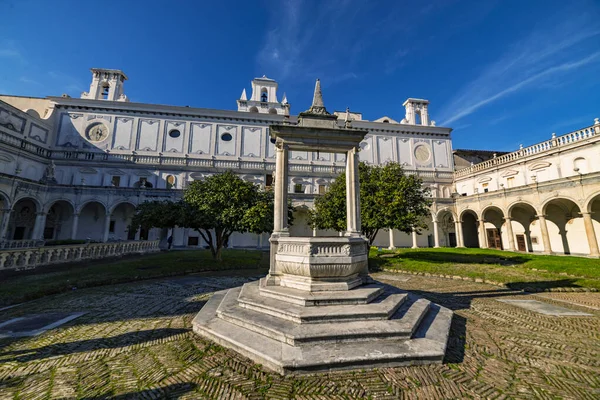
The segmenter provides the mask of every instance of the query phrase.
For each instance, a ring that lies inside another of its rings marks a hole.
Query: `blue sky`
[[[89,88],[90,67],[122,69],[129,77],[124,88],[131,101],[233,110],[244,86],[249,91],[251,78],[265,74],[279,81],[281,95],[286,92],[294,114],[309,108],[315,78],[322,80],[325,103],[330,111],[349,108],[372,120],[385,115],[401,121],[404,115],[402,102],[409,97],[430,99],[430,116],[439,125],[453,127],[453,147],[509,151],[550,138],[552,132],[562,134],[591,124],[600,114],[600,0],[547,0],[327,1],[141,1],[0,0],[0,93],[35,96],[68,94],[77,97]]]

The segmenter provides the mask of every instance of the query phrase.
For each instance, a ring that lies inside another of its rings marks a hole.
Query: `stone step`
[[[399,319],[367,321],[357,321],[314,324],[300,324],[257,311],[240,307],[237,302],[238,290],[231,290],[225,297],[217,311],[217,315],[223,320],[252,331],[266,336],[272,339],[292,345],[299,345],[305,343],[338,343],[348,341],[360,341],[390,339],[410,339],[423,318],[429,309],[430,302],[424,299],[420,299],[405,307],[409,308],[402,312],[403,316]],[[354,308],[354,305],[347,305],[348,308]]]
[[[266,286],[266,279],[260,279],[260,295],[266,297],[306,307],[312,306],[361,304],[365,304],[369,303],[383,293],[383,286],[374,284],[361,286],[350,290],[338,291],[310,292],[297,289],[280,286]]]
[[[452,311],[438,306],[431,307],[417,331],[421,333],[421,337],[411,339],[362,341],[353,341],[338,343],[307,343],[297,346],[293,346],[229,322],[218,317],[216,311],[225,297],[225,293],[219,292],[211,297],[192,322],[194,331],[200,335],[237,352],[270,369],[283,374],[319,372],[357,368],[387,367],[433,363],[440,363],[443,359],[452,315]]]
[[[305,307],[262,296],[259,291],[259,282],[252,282],[243,285],[238,298],[239,306],[298,323],[316,323],[350,321],[368,321],[389,319],[401,305],[408,295],[401,293],[388,293],[381,296],[375,301],[368,304],[362,304],[349,307],[342,305],[336,305],[312,307]]]

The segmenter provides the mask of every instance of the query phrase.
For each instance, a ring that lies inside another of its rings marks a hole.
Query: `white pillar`
[[[79,215],[78,213],[74,213],[72,218],[71,237],[72,240],[76,240],[77,236],[78,226],[79,219]]]
[[[508,237],[508,250],[512,251],[516,251],[515,244],[514,236],[512,226],[512,221],[511,217],[505,217],[504,220],[505,220],[507,237]]]
[[[395,244],[394,236],[394,232],[392,228],[390,228],[389,231],[389,245],[388,249],[392,250],[396,249]]]
[[[40,212],[36,214],[36,218],[32,235],[32,239],[36,240],[41,239],[43,239],[43,232],[45,228],[46,218],[46,214],[42,212]]]
[[[109,237],[109,232],[111,215],[110,214],[106,214],[104,224],[104,231],[102,240],[103,242],[107,242]]]
[[[412,248],[418,248],[417,235],[416,229],[414,227],[412,230]]]
[[[538,217],[540,224],[544,249],[543,253],[546,254],[551,254],[552,250],[547,227],[546,219],[544,215],[539,215],[536,217]]]
[[[455,226],[456,246],[456,248],[459,248],[464,247],[462,233],[462,224],[459,220],[454,222]]]
[[[12,211],[11,209],[3,209],[2,212],[2,216],[0,240],[9,240],[6,236],[10,222],[10,218]]]
[[[479,247],[482,248],[487,248],[487,240],[485,228],[485,221],[483,218],[479,220]]]
[[[593,221],[590,212],[582,212],[586,234],[590,250],[590,256],[594,257],[598,257],[600,255],[597,241],[595,231],[593,225]]]
[[[360,208],[360,191],[358,173],[359,173],[358,169],[359,159],[357,149],[353,148],[347,152],[346,163],[346,177],[347,211],[347,235],[360,235],[361,231]]]
[[[434,219],[433,220],[434,239],[434,248],[438,248],[440,247],[439,240],[438,221]]]
[[[288,232],[287,216],[288,178],[288,147],[282,144],[275,147],[276,153],[275,189],[274,200],[275,204],[274,211],[274,233],[277,233]]]

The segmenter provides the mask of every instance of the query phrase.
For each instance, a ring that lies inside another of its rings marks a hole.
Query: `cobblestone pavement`
[[[546,294],[542,297],[524,295],[484,284],[425,277],[382,274],[379,279],[406,289],[415,290],[425,297],[455,310],[447,358],[444,364],[324,374],[284,378],[262,369],[243,357],[197,337],[191,331],[191,320],[213,291],[242,284],[247,278],[213,278],[192,276],[88,289],[45,298],[0,312],[0,322],[24,315],[49,312],[87,312],[83,316],[37,337],[0,340],[0,398],[39,399],[166,398],[294,398],[298,399],[321,398],[407,398],[411,399],[502,398],[565,398],[600,399],[600,311],[575,304],[598,305],[600,293],[555,294]],[[526,297],[590,313],[592,317],[549,317],[532,312],[495,300]]]

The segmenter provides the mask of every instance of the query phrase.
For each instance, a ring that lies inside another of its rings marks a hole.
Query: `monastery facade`
[[[34,239],[46,240],[79,239],[102,241],[164,238],[166,232],[158,230],[131,232],[127,230],[136,205],[148,200],[178,199],[189,182],[231,169],[248,181],[267,187],[272,185],[275,166],[275,149],[268,133],[271,124],[295,124],[297,120],[285,95],[279,98],[277,82],[264,76],[252,80],[250,96],[243,89],[235,111],[136,103],[128,101],[124,87],[127,77],[121,70],[93,69],[90,90],[77,99],[66,96],[39,98],[0,95],[0,197],[2,213],[0,235],[3,241]],[[600,192],[597,180],[600,163],[595,144],[600,136],[600,123],[540,144],[472,164],[466,159],[457,159],[468,167],[455,171],[450,128],[436,126],[429,116],[428,100],[410,98],[405,101],[402,119],[385,116],[369,122],[356,112],[336,112],[339,126],[350,126],[370,132],[361,144],[360,160],[372,164],[399,162],[409,174],[418,174],[431,190],[433,200],[428,230],[419,235],[381,231],[375,245],[387,247],[481,246],[529,251],[598,255],[598,243],[594,232],[599,232],[596,197]],[[301,236],[322,235],[326,232],[315,232],[305,223],[315,196],[324,192],[345,166],[345,154],[293,151],[290,155],[289,183],[290,195],[297,209],[292,234]],[[268,235],[234,234],[229,241],[229,247],[268,248]],[[177,228],[172,232],[175,246],[203,247],[197,231]]]

